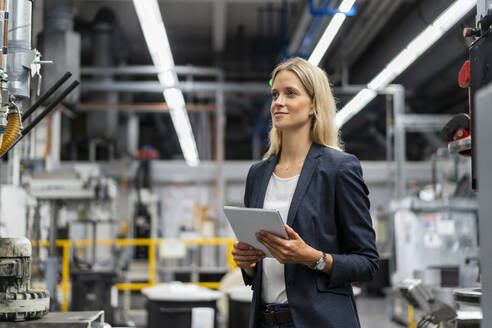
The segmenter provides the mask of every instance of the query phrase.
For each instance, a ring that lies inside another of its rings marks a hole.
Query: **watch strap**
[[[322,256],[311,269],[315,270],[319,270],[320,271],[324,268],[326,264],[326,260],[327,256],[325,252],[322,252]],[[320,266],[323,265],[322,267]]]

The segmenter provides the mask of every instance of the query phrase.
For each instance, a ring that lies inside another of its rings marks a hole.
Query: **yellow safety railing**
[[[118,290],[140,290],[146,287],[152,286],[156,284],[156,246],[166,241],[165,239],[130,239],[100,240],[96,241],[96,246],[146,246],[149,248],[148,253],[149,266],[148,271],[148,283],[123,283],[115,285]],[[92,246],[94,241],[86,240],[56,240],[56,246],[62,248],[62,279],[61,284],[56,287],[62,290],[62,295],[61,310],[64,312],[68,311],[68,292],[71,288],[69,281],[69,255],[71,246],[82,247]],[[208,238],[206,239],[193,239],[183,240],[184,244],[189,245],[227,245],[227,264],[230,270],[237,268],[232,257],[232,250],[235,240],[230,238]],[[196,284],[200,286],[211,288],[219,288],[219,282],[205,282]],[[45,247],[49,247],[49,241],[31,241],[32,245],[36,246],[39,242],[39,246]]]
[[[414,309],[412,305],[410,303],[408,306],[408,328],[416,328],[416,325],[414,319]]]

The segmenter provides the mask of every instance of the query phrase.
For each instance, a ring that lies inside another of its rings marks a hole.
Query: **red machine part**
[[[152,148],[144,147],[144,148],[137,151],[136,157],[139,159],[155,159],[159,157],[158,151]]]
[[[467,88],[468,90],[468,106],[469,104],[468,114],[471,118],[471,96],[470,83],[471,79],[470,66],[470,60],[467,60],[462,66],[459,72],[458,77],[458,83],[461,88]],[[469,129],[468,131],[471,131],[471,119]]]
[[[454,139],[455,140],[460,140],[465,138],[471,135],[469,133],[466,129],[462,128],[460,128],[455,132]]]
[[[470,62],[468,59],[463,65],[460,70],[458,76],[458,83],[461,88],[469,88],[470,86]]]

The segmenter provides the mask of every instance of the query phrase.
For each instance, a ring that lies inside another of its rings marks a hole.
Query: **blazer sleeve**
[[[254,182],[253,172],[254,170],[254,165],[249,169],[248,174],[246,180],[244,198],[244,205],[245,207],[249,207],[251,206],[252,190],[252,185]],[[245,285],[251,285],[253,286],[254,281],[254,277],[249,277],[243,269],[241,269],[241,271]]]
[[[372,226],[372,220],[370,214],[370,205],[368,197],[369,192],[362,178],[362,170],[358,159],[351,154],[350,157],[341,164],[337,172],[335,191],[335,213],[339,227],[338,231],[343,253],[344,254],[331,254],[333,258],[333,263],[329,286],[334,287],[357,281],[365,281],[370,280],[374,277],[378,270],[378,265],[379,257],[376,246],[375,239],[375,233]]]

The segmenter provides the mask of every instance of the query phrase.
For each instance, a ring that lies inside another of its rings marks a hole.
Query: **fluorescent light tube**
[[[308,61],[314,65],[318,65],[334,39],[346,18],[346,15],[338,13],[333,16],[318,42],[313,51],[308,59]],[[356,0],[343,0],[338,9],[344,12],[348,12],[353,6]]]
[[[196,166],[200,163],[197,155],[197,150],[191,127],[189,124],[189,119],[186,111],[184,107],[170,107],[170,112],[171,118],[177,134],[182,151],[188,165],[192,166]]]
[[[450,6],[430,25],[408,44],[396,57],[387,64],[385,68],[370,81],[365,89],[360,92],[336,114],[335,123],[340,127],[361,110],[377,95],[376,91],[383,89],[404,71],[439,39],[471,10],[476,4],[476,0],[457,0]],[[373,90],[374,96],[370,98],[365,90]]]
[[[174,108],[183,108],[185,107],[185,103],[184,98],[180,89],[174,88],[168,88],[164,90],[164,95],[166,99],[166,101],[169,107]]]
[[[170,110],[171,117],[180,145],[184,158],[188,165],[195,166],[199,164],[198,153],[189,118],[187,114],[185,101],[181,90],[176,87],[179,83],[174,67],[174,62],[169,42],[157,0],[132,0],[152,59],[154,64],[160,71],[158,75],[158,79],[163,88],[163,94]]]
[[[158,76],[158,78],[161,84],[167,86],[174,86],[178,84],[178,81],[177,76],[174,70],[167,70],[167,71],[159,73]]]
[[[349,120],[361,110],[359,109],[364,107],[371,101],[376,97],[377,93],[376,91],[366,88],[364,88],[353,98],[344,106],[343,111],[339,111],[336,115],[335,120],[335,125],[340,128],[343,124]]]

